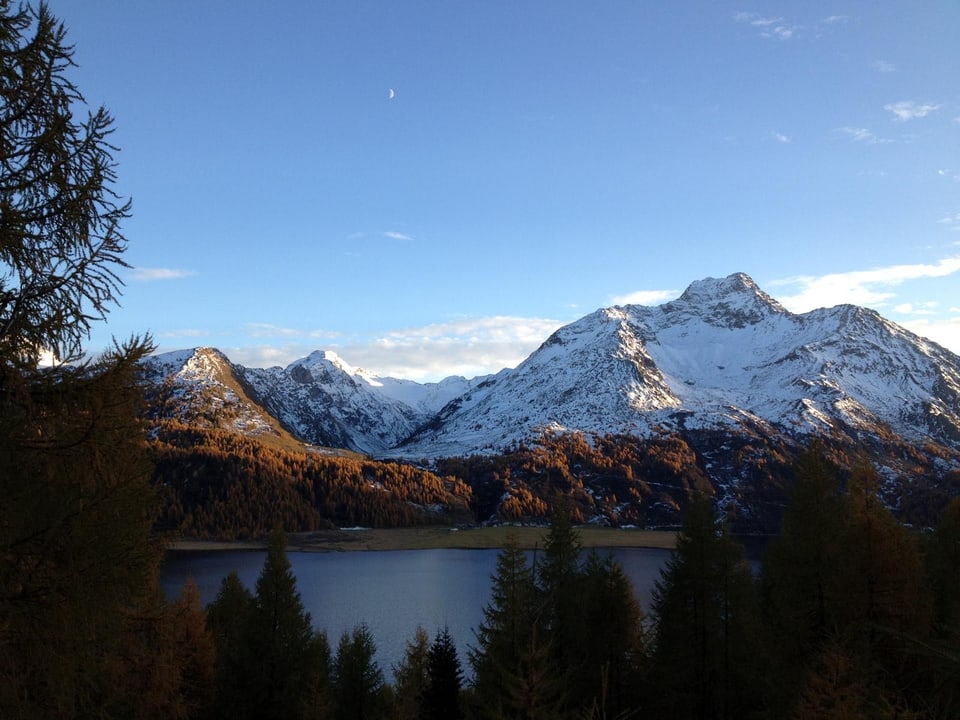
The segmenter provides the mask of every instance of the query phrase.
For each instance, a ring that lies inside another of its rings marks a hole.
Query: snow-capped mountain
[[[152,411],[156,415],[176,418],[188,423],[219,427],[252,436],[283,435],[283,431],[276,419],[247,395],[244,389],[237,381],[237,369],[223,353],[211,348],[198,348],[167,353],[146,358],[145,369],[148,380],[152,386],[149,399]]]
[[[742,430],[795,434],[835,432],[880,437],[891,432],[914,444],[930,441],[960,452],[960,357],[882,318],[874,311],[847,305],[800,314],[791,314],[742,273],[694,282],[677,300],[653,307],[634,305],[601,309],[558,330],[518,367],[473,380],[454,378],[431,384],[377,377],[349,367],[332,352],[316,352],[284,368],[254,369],[231,366],[235,378],[253,400],[293,434],[310,443],[345,447],[380,456],[437,457],[497,451],[547,430],[642,434],[675,430]],[[158,375],[182,362],[187,354],[174,353],[152,359]]]
[[[694,282],[677,300],[655,307],[629,306],[602,309],[560,329],[515,370],[505,371],[447,407],[435,422],[409,439],[404,450],[418,456],[435,447],[437,454],[460,454],[494,449],[529,436],[538,428],[646,434],[653,428],[735,428],[741,425],[768,426],[772,432],[877,432],[887,428],[913,442],[927,438],[956,447],[960,444],[960,358],[865,309],[848,305],[793,315],[765,293],[746,275],[736,274],[723,279]]]
[[[247,432],[234,418],[240,414],[250,426],[256,418],[265,426],[271,420],[308,444],[348,449],[374,455],[384,455],[401,439],[406,437],[452,399],[462,394],[484,379],[468,380],[461,377],[450,377],[438,383],[417,383],[413,381],[379,377],[351,367],[332,351],[317,351],[284,367],[248,368],[232,363],[219,351],[207,347],[153,355],[146,363],[148,375],[154,385],[177,389],[165,395],[182,404],[177,415],[197,417],[197,406],[205,404],[208,414],[215,416],[229,409],[230,421],[218,424]]]
[[[239,374],[263,405],[294,434],[313,444],[347,448],[375,455],[384,454],[441,406],[470,387],[470,382],[462,378],[449,378],[441,383],[423,384],[389,378],[382,379],[361,370],[354,370],[332,351],[318,351],[283,368],[245,369]]]

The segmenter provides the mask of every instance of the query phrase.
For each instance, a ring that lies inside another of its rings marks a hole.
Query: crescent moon
[[[389,99],[394,99],[395,95],[395,92],[393,88],[389,89],[388,98]]]

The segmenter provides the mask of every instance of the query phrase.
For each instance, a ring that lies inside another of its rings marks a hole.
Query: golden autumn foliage
[[[225,431],[189,427],[171,420],[159,424],[151,445],[155,466],[154,481],[165,495],[162,528],[185,537],[236,539],[265,537],[279,523],[292,532],[316,530],[336,526],[400,527],[441,522],[462,522],[470,519],[468,507],[471,492],[468,486],[453,478],[444,478],[411,465],[302,451],[295,452],[269,447],[253,439]]]

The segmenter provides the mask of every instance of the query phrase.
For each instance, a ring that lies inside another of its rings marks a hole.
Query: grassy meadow
[[[511,535],[522,548],[542,547],[546,527],[510,526],[455,528],[430,526],[422,527],[382,529],[330,530],[288,534],[288,550],[293,551],[316,552],[343,551],[376,551],[444,548],[451,549],[470,549],[501,548]],[[629,547],[674,548],[676,532],[607,528],[585,526],[577,528],[583,547]],[[184,540],[173,542],[170,547],[176,550],[211,550],[266,549],[266,541],[246,541],[229,542]]]

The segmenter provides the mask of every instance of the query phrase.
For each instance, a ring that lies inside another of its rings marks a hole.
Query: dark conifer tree
[[[243,585],[236,572],[231,572],[222,582],[216,598],[207,608],[207,623],[213,635],[216,647],[216,695],[213,716],[229,720],[246,717],[248,675],[256,670],[247,636],[254,600],[252,593]]]
[[[79,368],[61,368],[33,378],[19,377],[19,381],[0,382],[0,649],[0,717],[34,713],[52,718],[92,713],[108,705],[115,689],[107,671],[111,656],[118,651],[127,611],[152,600],[161,547],[151,533],[155,496],[151,488],[139,414],[141,410],[138,363],[149,348],[143,345],[120,347],[95,364]]]
[[[325,631],[317,631],[312,637],[308,653],[307,676],[307,682],[304,696],[302,697],[303,715],[304,720],[327,720],[331,716],[333,699],[332,682],[332,658],[328,638]]]
[[[919,672],[915,650],[916,640],[928,637],[930,631],[931,605],[924,589],[924,567],[916,536],[895,520],[879,497],[879,476],[871,464],[859,463],[853,468],[845,500],[844,551],[840,557],[836,603],[839,635],[857,670],[863,674],[875,698],[875,708],[889,707],[901,712],[909,707]]]
[[[528,565],[524,551],[517,544],[512,535],[498,555],[496,569],[492,578],[491,601],[483,610],[483,620],[476,630],[477,645],[468,652],[468,658],[474,673],[473,683],[476,697],[482,701],[483,717],[520,717],[505,707],[508,679],[524,674],[522,667],[529,652],[529,645],[541,613],[532,568]]]
[[[646,651],[643,635],[643,614],[635,598],[633,587],[620,566],[610,555],[603,556],[592,550],[583,564],[577,603],[582,614],[576,627],[574,643],[582,650],[582,663],[571,679],[571,693],[578,698],[580,707],[593,709],[599,717],[616,717],[638,704]]]
[[[206,718],[213,699],[215,672],[215,644],[206,624],[206,616],[200,604],[198,587],[191,581],[184,586],[180,598],[172,602],[165,601],[158,589],[153,601],[126,610],[118,655],[112,663],[111,684],[115,690],[115,697],[104,714],[109,717],[121,717],[133,720],[184,720]]]
[[[382,672],[374,659],[376,648],[373,637],[365,623],[353,628],[352,634],[344,632],[339,642],[333,666],[332,686],[333,694],[333,719],[338,720],[370,720],[381,717],[386,713],[385,686]]]
[[[569,506],[561,499],[555,505],[544,544],[543,558],[536,570],[536,574],[542,609],[541,620],[552,656],[555,675],[565,687],[570,675],[578,670],[583,660],[583,650],[575,643],[582,608],[578,606],[578,593],[580,582],[580,561],[581,545],[579,535],[573,526]]]
[[[313,636],[310,615],[305,611],[286,552],[286,540],[282,529],[277,527],[271,535],[264,565],[256,584],[256,591],[248,627],[247,639],[256,670],[250,679],[250,693],[254,701],[255,716],[261,718],[292,718],[298,716],[308,683]]]
[[[116,176],[110,135],[113,131],[113,119],[103,107],[90,111],[80,91],[67,76],[73,65],[73,47],[67,43],[65,29],[42,2],[35,10],[28,3],[0,2],[0,360],[0,375],[14,370],[33,372],[42,353],[49,350],[60,361],[72,363],[83,357],[82,342],[87,338],[92,322],[103,318],[119,294],[120,282],[115,271],[128,265],[121,259],[127,245],[118,225],[130,215],[130,202],[119,201],[113,186]]]
[[[404,657],[393,669],[394,679],[394,717],[398,720],[417,720],[420,716],[421,701],[428,681],[428,655],[431,643],[424,627],[418,626],[413,639],[407,642]]]
[[[944,510],[939,523],[926,546],[927,570],[933,595],[934,609],[935,633],[947,638],[954,637],[960,642],[960,498],[954,498]]]
[[[837,628],[836,606],[839,578],[840,557],[844,549],[844,506],[839,484],[838,469],[827,457],[822,443],[815,442],[806,448],[794,465],[794,484],[783,516],[781,532],[770,544],[761,571],[761,596],[766,617],[770,625],[778,665],[771,703],[782,713],[787,713],[809,666],[819,654],[821,645]]]
[[[218,698],[215,712],[224,718],[299,718],[309,709],[322,703],[324,666],[329,664],[329,650],[324,638],[313,632],[309,613],[305,611],[285,549],[286,544],[284,532],[278,526],[271,535],[266,558],[252,596],[234,572],[225,578],[217,597],[208,610],[208,621],[217,643],[218,655]]]
[[[0,1],[0,717],[82,717],[106,714],[123,690],[114,686],[110,669],[120,655],[131,612],[152,602],[160,548],[149,535],[155,507],[144,449],[138,362],[152,350],[149,340],[133,339],[110,350],[95,362],[80,362],[92,322],[102,319],[119,295],[119,271],[126,244],[118,226],[130,213],[114,189],[115,164],[109,138],[114,122],[104,108],[89,110],[79,89],[68,78],[74,55],[63,27],[44,4]],[[67,364],[41,369],[38,361],[46,351]]]
[[[503,694],[496,698],[478,697],[485,712],[480,716],[504,720],[561,720],[575,716],[568,708],[567,693],[555,671],[555,664],[549,644],[543,640],[543,633],[538,624],[533,624],[522,638],[523,642],[519,663],[516,670],[505,673]],[[498,704],[488,705],[495,700]]]
[[[717,522],[711,501],[704,496],[696,496],[688,506],[676,546],[653,591],[653,612],[656,619],[655,644],[651,666],[652,680],[659,716],[667,718],[742,718],[759,707],[758,687],[761,629],[758,624],[759,609],[750,570],[744,559],[742,549]]]
[[[460,692],[463,682],[462,668],[454,642],[447,628],[437,633],[428,651],[427,674],[427,681],[422,698],[420,716],[421,720],[457,720],[462,717],[460,701]]]

